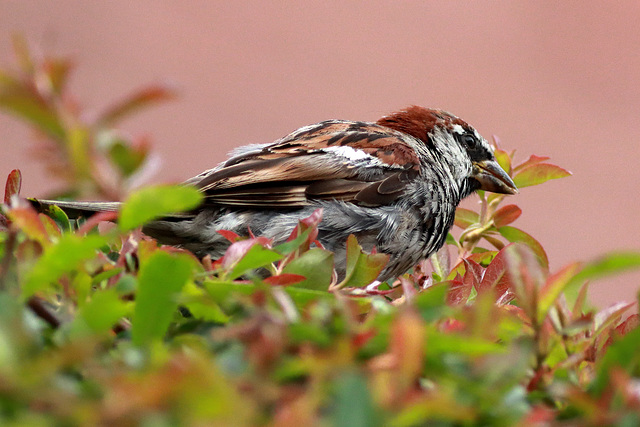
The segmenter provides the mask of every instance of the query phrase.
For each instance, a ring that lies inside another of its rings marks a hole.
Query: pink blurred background
[[[10,34],[21,32],[37,51],[73,56],[78,65],[71,86],[83,105],[97,110],[135,88],[151,82],[174,82],[180,90],[180,100],[149,110],[129,120],[121,127],[134,135],[149,134],[163,163],[156,181],[178,182],[218,163],[232,147],[248,143],[269,142],[301,126],[329,118],[369,120],[411,104],[444,108],[469,121],[487,137],[497,134],[506,149],[516,149],[522,160],[532,153],[551,156],[553,162],[574,172],[573,177],[522,190],[513,200],[525,211],[515,225],[534,235],[548,250],[552,271],[573,260],[588,260],[612,249],[640,249],[640,203],[638,199],[640,171],[640,1],[509,2],[391,1],[255,2],[211,1],[170,2],[115,0],[107,1],[0,1],[0,67],[13,66]],[[23,195],[39,196],[56,187],[29,155],[30,134],[22,124],[0,112],[0,181],[14,168],[21,168],[24,178]],[[640,285],[640,272],[593,283],[592,300],[599,306],[634,297]]]

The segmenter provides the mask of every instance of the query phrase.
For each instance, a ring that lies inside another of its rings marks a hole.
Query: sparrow
[[[443,110],[412,106],[383,117],[375,122],[328,120],[303,127],[272,143],[243,146],[232,151],[228,160],[184,182],[204,192],[204,203],[187,214],[155,220],[143,227],[143,232],[162,243],[187,249],[200,257],[209,255],[214,259],[221,257],[230,243],[219,231],[226,230],[247,236],[250,232],[273,239],[275,244],[285,241],[299,221],[321,207],[323,214],[317,241],[333,253],[339,278],[344,276],[346,260],[346,240],[352,233],[366,252],[374,250],[389,255],[389,261],[378,277],[381,282],[394,279],[441,248],[454,221],[455,211],[461,200],[477,190],[506,194],[517,194],[516,185],[496,161],[493,148],[470,124]],[[39,201],[43,204],[56,204],[62,208],[85,213],[118,209],[119,203]]]

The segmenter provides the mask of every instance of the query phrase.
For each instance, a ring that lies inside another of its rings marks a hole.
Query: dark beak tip
[[[480,189],[501,194],[514,195],[519,193],[519,190],[511,178],[499,165],[496,161],[486,161],[477,164],[479,169],[476,178],[480,183],[481,185]]]

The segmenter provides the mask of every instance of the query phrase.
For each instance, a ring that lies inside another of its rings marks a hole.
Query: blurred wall
[[[487,137],[498,134],[505,148],[516,149],[523,159],[531,153],[552,156],[552,161],[574,172],[573,177],[526,189],[513,199],[525,212],[516,225],[536,236],[547,249],[554,270],[573,260],[588,260],[608,250],[623,248],[639,249],[640,125],[640,2],[634,0],[611,2],[590,1],[482,2],[423,1],[311,2],[149,1],[0,1],[0,65],[5,68],[12,64],[10,34],[20,32],[41,52],[72,55],[78,66],[71,85],[83,105],[97,109],[136,87],[154,81],[173,81],[180,89],[180,100],[148,111],[126,122],[122,128],[134,134],[150,134],[164,163],[157,181],[180,181],[218,163],[229,149],[241,144],[271,141],[305,124],[331,118],[373,120],[386,113],[410,104],[442,107],[468,120]],[[40,195],[56,187],[29,155],[30,135],[23,126],[0,112],[0,181],[16,166],[22,169],[24,176],[23,194]],[[594,284],[592,296],[600,306],[622,299],[632,299],[640,285],[640,274],[636,273]]]

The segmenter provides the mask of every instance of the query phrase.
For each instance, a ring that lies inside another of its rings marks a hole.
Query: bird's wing
[[[377,206],[389,204],[400,196],[408,183],[420,173],[418,157],[408,141],[412,137],[372,123],[337,121],[328,121],[305,127],[272,144],[255,147],[239,153],[220,166],[191,179],[187,183],[195,186],[205,193],[208,203],[227,206],[285,208],[306,206],[314,199],[339,200],[367,206]]]

